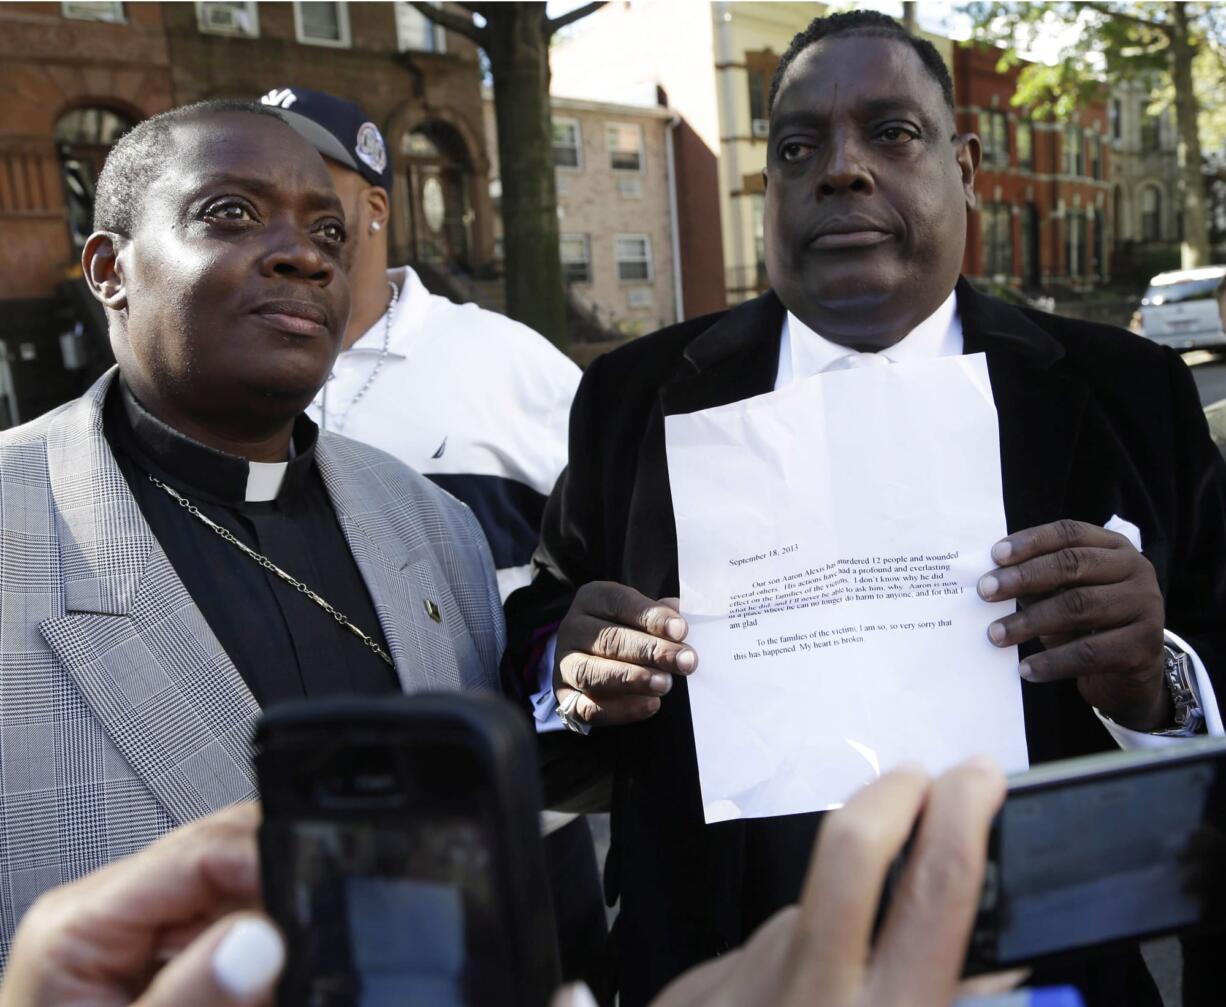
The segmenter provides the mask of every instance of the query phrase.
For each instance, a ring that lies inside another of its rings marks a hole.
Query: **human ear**
[[[973,133],[966,133],[954,137],[955,158],[959,166],[963,191],[968,209],[975,209],[977,201],[974,185],[975,175],[981,161],[982,149],[979,137]]]
[[[127,308],[126,290],[120,258],[120,237],[112,232],[99,231],[91,234],[82,251],[82,266],[84,276],[93,296],[107,308],[118,311]]]
[[[372,231],[377,231],[386,227],[390,212],[390,206],[388,194],[382,187],[373,186],[366,189],[362,197],[368,224]]]

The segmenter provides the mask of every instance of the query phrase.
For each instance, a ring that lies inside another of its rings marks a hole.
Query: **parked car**
[[[1226,271],[1226,264],[1195,269],[1164,272],[1153,277],[1141,304],[1142,335],[1180,350],[1210,346],[1219,347],[1226,346],[1226,334],[1222,328],[1215,293]]]

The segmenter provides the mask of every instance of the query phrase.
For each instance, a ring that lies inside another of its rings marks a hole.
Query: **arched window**
[[[54,132],[65,188],[70,230],[75,249],[80,251],[92,230],[95,184],[107,155],[114,143],[134,125],[133,121],[121,113],[102,107],[76,108],[64,114],[57,123]]]
[[[1162,193],[1157,185],[1147,185],[1141,191],[1141,240],[1150,242],[1162,240]]]

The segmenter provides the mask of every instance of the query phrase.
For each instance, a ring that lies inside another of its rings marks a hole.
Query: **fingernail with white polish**
[[[239,921],[232,926],[219,943],[212,955],[212,970],[218,985],[234,997],[247,998],[268,990],[284,964],[285,950],[281,936],[272,925],[262,919],[248,918]]]
[[[991,550],[991,555],[994,560],[999,563],[1007,561],[1013,552],[1012,545],[1008,540],[1001,540],[994,545]]]
[[[670,618],[666,624],[666,630],[667,634],[672,640],[679,641],[683,639],[686,633],[686,625],[683,619],[677,618]]]
[[[978,583],[978,592],[983,599],[988,600],[995,596],[999,589],[999,582],[996,577],[989,575],[984,575]]]
[[[988,626],[988,636],[992,643],[999,646],[1004,640],[1006,636],[1006,630],[1003,624],[999,622],[994,622]]]
[[[677,668],[684,673],[688,673],[692,671],[695,666],[696,660],[696,656],[693,651],[688,649],[682,651],[677,654],[676,661]]]
[[[585,983],[581,982],[572,987],[570,1001],[570,1007],[598,1007],[598,1004],[588,986]]]
[[[1026,679],[1028,681],[1034,681],[1034,671],[1032,666],[1028,662],[1024,661],[1019,664],[1019,672],[1022,678]]]

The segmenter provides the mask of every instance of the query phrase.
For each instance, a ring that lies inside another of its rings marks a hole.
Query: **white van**
[[[1155,341],[1180,349],[1226,345],[1226,335],[1223,331],[1216,298],[1216,290],[1226,272],[1226,266],[1218,265],[1189,270],[1170,271],[1154,276],[1141,303],[1142,334]]]

